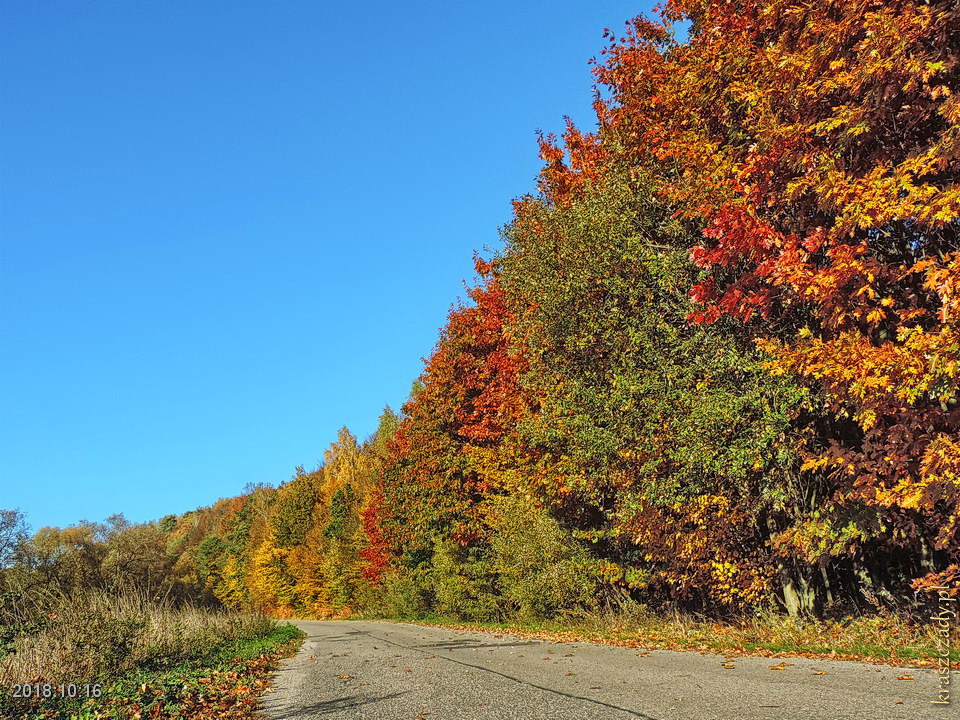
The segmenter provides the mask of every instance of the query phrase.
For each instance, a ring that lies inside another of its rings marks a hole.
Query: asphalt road
[[[933,706],[935,677],[931,671],[909,670],[857,663],[786,658],[735,658],[731,669],[724,668],[724,656],[659,650],[646,654],[635,649],[579,643],[554,643],[508,636],[384,622],[297,622],[308,635],[297,655],[285,662],[261,706],[268,718],[287,719],[329,718],[385,720],[580,720],[641,718],[645,720],[911,720],[960,718],[959,705]],[[787,663],[782,671],[769,668],[782,662]],[[915,680],[897,680],[900,675],[914,676]]]

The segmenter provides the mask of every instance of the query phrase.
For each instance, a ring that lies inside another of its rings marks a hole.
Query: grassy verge
[[[7,604],[0,620],[0,717],[39,720],[43,718],[76,718],[83,720],[114,718],[252,718],[258,699],[278,658],[298,647],[302,632],[291,626],[281,626],[261,615],[220,612],[205,608],[157,602],[136,593],[91,592],[72,596],[54,593],[36,593],[28,603]]]
[[[117,678],[96,678],[101,693],[99,698],[57,698],[59,687],[53,687],[53,698],[14,700],[9,693],[0,704],[0,716],[26,720],[38,720],[48,718],[74,718],[78,720],[95,720],[139,718],[173,718],[246,720],[255,717],[259,697],[267,687],[271,673],[280,658],[294,654],[304,634],[292,625],[274,625],[263,635],[214,645],[192,657],[132,670]]]
[[[629,614],[603,614],[543,621],[465,622],[438,615],[416,618],[398,618],[402,621],[453,628],[499,632],[560,642],[584,641],[647,649],[662,649],[712,652],[729,656],[797,656],[825,659],[865,661],[903,667],[936,667],[936,652],[932,627],[916,626],[895,617],[871,617],[828,620],[797,619],[771,615],[736,624],[708,622],[677,614],[667,618],[644,612]],[[960,669],[960,650],[955,642],[951,654],[953,668]]]

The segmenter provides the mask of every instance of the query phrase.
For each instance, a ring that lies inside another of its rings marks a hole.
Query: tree
[[[292,547],[302,542],[310,526],[315,503],[317,496],[314,479],[299,467],[296,476],[288,483],[279,488],[271,509],[271,519],[278,547]]]
[[[18,508],[9,510],[0,510],[0,569],[7,567],[13,562],[16,549],[27,540],[28,533],[25,515]]]
[[[793,419],[806,395],[782,380],[769,377],[745,335],[731,321],[709,328],[690,325],[686,319],[691,307],[687,293],[696,276],[682,249],[690,239],[671,219],[669,206],[656,199],[651,176],[629,171],[609,156],[592,180],[575,183],[567,179],[555,153],[544,153],[548,161],[540,198],[529,197],[516,204],[515,220],[506,233],[499,279],[515,324],[509,334],[522,340],[529,367],[521,376],[522,389],[537,400],[519,422],[519,434],[537,464],[524,473],[528,493],[539,499],[604,559],[609,583],[641,591],[646,601],[669,601],[713,609],[768,602],[775,573],[767,542],[771,534],[766,519],[782,510],[799,465]]]
[[[862,584],[895,585],[916,572],[935,575],[960,559],[960,487],[958,475],[960,337],[957,288],[960,277],[960,168],[957,157],[960,117],[958,73],[960,8],[951,0],[912,0],[840,2],[669,0],[658,23],[638,17],[622,38],[613,37],[596,74],[610,101],[597,105],[605,137],[633,167],[655,172],[661,195],[676,209],[677,219],[697,234],[690,257],[704,271],[692,291],[691,321],[708,325],[730,316],[746,324],[770,356],[770,369],[824,391],[823,420],[812,429],[820,441],[807,449],[804,470],[811,482],[833,486],[819,514],[808,513],[780,543],[793,552],[850,559]],[[675,40],[670,27],[679,19],[691,22],[685,42]]]
[[[396,551],[414,565],[430,560],[435,542],[451,539],[462,545],[482,543],[488,533],[483,517],[482,500],[496,490],[495,479],[485,470],[482,458],[496,453],[501,441],[512,429],[523,402],[519,393],[518,374],[524,365],[523,358],[512,352],[503,328],[507,312],[503,293],[490,265],[477,258],[476,265],[481,283],[467,292],[472,304],[453,308],[439,340],[409,401],[403,407],[403,417],[392,441],[392,459],[384,469],[382,490],[385,528]]]

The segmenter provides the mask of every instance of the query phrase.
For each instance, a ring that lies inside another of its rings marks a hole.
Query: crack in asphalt
[[[795,658],[790,671],[775,673],[767,658],[743,657],[733,674],[719,668],[719,656],[701,657],[695,653],[662,651],[655,662],[638,664],[631,653],[597,644],[522,640],[509,633],[453,632],[446,628],[393,623],[297,622],[308,634],[307,642],[277,677],[277,694],[263,700],[267,716],[289,720],[326,717],[378,720],[409,718],[414,711],[428,709],[420,715],[475,720],[542,720],[547,717],[629,718],[635,720],[782,720],[788,717],[827,720],[943,720],[921,684],[897,681],[933,679],[933,670],[914,671],[909,678],[899,676],[900,670],[848,662]],[[539,663],[538,653],[571,657],[575,648],[575,661]],[[428,662],[426,658],[447,660],[450,664]],[[352,680],[367,673],[369,682]],[[564,677],[567,668],[580,677]],[[352,679],[346,685],[335,678]]]
[[[402,648],[411,650],[463,666],[472,668],[496,675],[519,684],[564,697],[589,703],[625,713],[642,720],[658,720],[651,716],[598,700],[557,690],[534,683],[488,668],[430,652],[419,647],[406,645],[375,635],[371,631],[361,630],[356,632],[364,634],[379,641]]]

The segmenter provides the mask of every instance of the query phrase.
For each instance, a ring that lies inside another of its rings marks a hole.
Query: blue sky
[[[455,2],[86,2],[5,0],[0,11],[0,508],[20,507],[34,528],[123,513],[138,522],[188,510],[240,492],[247,482],[284,482],[299,464],[315,467],[342,424],[365,438],[386,402],[399,409],[472,269],[472,252],[498,243],[497,228],[509,220],[511,198],[532,190],[538,166],[535,130],[560,131],[564,113],[592,128],[590,59],[603,47],[602,33],[653,5],[602,0]]]

